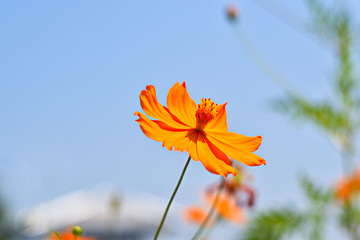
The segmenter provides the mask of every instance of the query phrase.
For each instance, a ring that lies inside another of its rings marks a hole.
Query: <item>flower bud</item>
[[[237,6],[232,4],[230,5],[228,5],[226,9],[226,13],[228,18],[230,19],[228,20],[235,21],[236,21],[238,17],[238,11],[239,13]]]
[[[73,235],[77,236],[81,236],[83,233],[83,231],[81,227],[79,226],[75,226],[72,230]]]

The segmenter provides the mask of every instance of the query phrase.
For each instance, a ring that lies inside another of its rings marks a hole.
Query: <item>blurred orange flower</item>
[[[340,200],[343,201],[350,201],[355,195],[360,193],[360,169],[356,169],[353,174],[347,177],[345,177],[341,178],[337,184],[335,192],[336,197]]]
[[[224,192],[220,194],[214,207],[214,211],[217,215],[217,216],[230,221],[239,223],[244,221],[245,219],[242,208],[237,205],[235,198]],[[201,225],[204,221],[209,212],[198,206],[190,206],[185,209],[184,216],[185,221]],[[208,193],[204,195],[207,206],[212,206],[214,202],[216,196],[212,193]],[[210,221],[206,227],[212,226],[215,221]]]
[[[238,174],[234,177],[225,179],[224,182],[224,191],[228,193],[232,198],[236,199],[237,205],[249,207],[253,207],[255,203],[255,191],[249,186],[247,182],[252,176],[245,171],[241,166],[237,165],[233,166],[238,170]]]
[[[154,85],[148,85],[145,90],[141,91],[140,98],[141,107],[148,116],[158,120],[151,120],[145,115],[139,112],[134,113],[140,118],[135,121],[137,121],[145,135],[154,140],[162,143],[169,150],[187,151],[193,160],[200,161],[208,171],[225,177],[230,173],[236,176],[237,170],[231,166],[229,157],[250,166],[256,166],[267,163],[264,159],[252,153],[257,150],[260,145],[262,140],[261,136],[249,137],[228,131],[228,128],[225,108],[227,103],[218,105],[211,100],[205,98],[201,99],[200,104],[196,104],[194,100],[190,97],[187,91],[185,81],[180,85],[178,81],[168,92],[167,101],[167,108],[158,102]]]
[[[65,232],[60,234],[61,239],[64,240],[74,240],[75,238],[74,234],[71,233],[71,231],[67,232]],[[96,240],[96,238],[90,237],[77,236],[76,239],[77,240]],[[57,236],[53,233],[50,238],[50,240],[58,240]]]
[[[221,217],[229,221],[236,222],[243,222],[245,219],[242,208],[237,204],[236,199],[232,197],[232,196],[225,192],[222,192],[217,200],[217,201],[214,207],[215,212]],[[206,200],[208,204],[208,205],[212,205],[215,199],[215,194],[206,194]]]
[[[207,212],[202,208],[198,206],[190,206],[185,209],[184,216],[185,221],[201,225],[203,223],[207,216]]]

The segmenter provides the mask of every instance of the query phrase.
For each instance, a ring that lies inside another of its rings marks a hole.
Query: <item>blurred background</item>
[[[202,98],[209,97],[217,103],[228,102],[227,109],[229,130],[250,136],[262,135],[263,143],[256,153],[267,161],[266,166],[244,168],[254,176],[252,184],[256,190],[256,212],[276,206],[304,206],[305,198],[298,183],[299,175],[306,173],[318,184],[326,186],[334,185],[343,172],[341,156],[325,131],[312,124],[303,124],[279,111],[276,100],[288,97],[287,93],[294,91],[314,102],[333,97],[332,82],[336,73],[337,53],[324,39],[316,37],[313,20],[314,12],[309,11],[309,2],[301,0],[285,1],[276,0],[212,1],[88,1],[4,1],[0,3],[0,177],[0,185],[3,220],[1,227],[21,238],[41,239],[45,231],[65,229],[67,223],[44,223],[48,229],[36,232],[24,231],[24,222],[29,213],[52,202],[56,205],[70,195],[82,193],[80,199],[93,199],[99,196],[97,190],[104,191],[104,198],[93,200],[116,205],[116,199],[156,199],[146,201],[150,207],[156,205],[157,213],[147,213],[146,206],[143,215],[152,216],[156,225],[175,186],[187,158],[187,153],[169,152],[158,143],[145,137],[135,120],[134,111],[141,111],[138,94],[148,85],[155,85],[160,103],[165,105],[168,90],[178,81],[185,81],[191,97],[197,102]],[[190,239],[196,228],[181,221],[181,207],[197,203],[202,189],[218,180],[218,176],[211,174],[198,162],[192,161],[175,200],[177,204],[171,218],[178,223],[169,230],[169,239]],[[335,11],[347,8],[354,22],[358,21],[360,6],[359,1],[319,0],[321,4]],[[225,234],[231,240],[240,235],[238,226],[228,226],[214,233],[214,239]],[[236,9],[235,19],[228,16],[229,6]],[[74,209],[58,211],[73,213],[79,210],[76,204]],[[358,51],[358,45],[354,44],[354,49]],[[105,207],[97,213],[106,211]]]

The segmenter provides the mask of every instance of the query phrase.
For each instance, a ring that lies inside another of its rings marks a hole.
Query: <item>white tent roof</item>
[[[62,229],[81,223],[85,230],[106,231],[112,230],[146,229],[156,229],[159,223],[166,206],[168,200],[150,194],[142,193],[131,190],[127,190],[120,193],[114,190],[115,188],[110,185],[104,185],[91,189],[86,189],[77,191],[54,199],[48,202],[42,203],[24,211],[20,216],[19,220],[24,229],[24,233],[29,236],[34,236],[46,234],[50,231]],[[181,205],[174,203],[173,204],[166,221],[165,229],[173,233],[173,229],[169,229],[172,221],[178,221],[178,217],[177,210]]]

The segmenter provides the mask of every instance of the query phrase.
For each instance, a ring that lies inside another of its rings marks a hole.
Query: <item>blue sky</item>
[[[268,79],[245,53],[223,12],[229,1],[5,1],[0,3],[0,107],[2,115],[0,119],[0,175],[2,191],[14,212],[71,191],[105,182],[115,183],[119,188],[132,188],[169,198],[187,158],[187,153],[169,152],[158,143],[144,136],[135,120],[133,113],[141,110],[138,95],[149,84],[155,85],[160,100],[164,105],[168,89],[178,81],[186,81],[190,95],[195,101],[208,96],[218,103],[228,102],[228,122],[231,131],[249,135],[262,135],[264,141],[257,154],[267,160],[267,166],[247,168],[255,177],[254,185],[258,192],[258,207],[263,208],[280,203],[300,202],[301,194],[296,182],[299,173],[307,173],[319,182],[325,184],[332,184],[341,173],[340,158],[324,135],[311,126],[292,122],[289,118],[275,112],[270,107],[270,103],[274,98],[283,96],[281,89]],[[334,60],[330,51],[310,34],[295,30],[250,1],[237,2],[241,12],[241,26],[253,43],[266,58],[284,74],[299,91],[314,99],[319,99],[331,93],[329,85]],[[199,189],[219,179],[197,162],[192,161],[176,200],[188,204],[196,202]],[[296,0],[283,6],[306,23],[307,13],[304,3]]]

